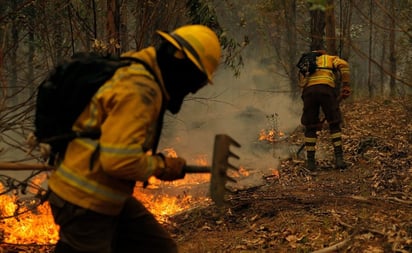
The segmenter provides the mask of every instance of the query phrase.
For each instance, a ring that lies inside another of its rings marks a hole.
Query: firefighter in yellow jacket
[[[343,155],[341,124],[341,113],[338,100],[347,98],[351,93],[349,82],[350,80],[350,71],[348,62],[337,56],[329,55],[323,50],[316,50],[312,52],[317,54],[316,60],[317,68],[313,74],[306,76],[301,75],[301,81],[303,105],[303,111],[301,119],[301,123],[305,126],[305,148],[307,156],[307,170],[316,170],[315,149],[317,138],[317,132],[321,125],[319,117],[320,109],[322,109],[329,126],[331,140],[334,148],[335,162],[336,169],[345,169],[348,165],[344,162]],[[336,92],[336,79],[339,74],[342,83],[340,92]]]
[[[54,252],[122,253],[133,252],[177,252],[177,244],[144,206],[132,196],[136,181],[145,182],[149,177],[154,176],[161,180],[170,181],[183,178],[185,162],[184,158],[170,158],[153,152],[158,143],[165,109],[174,114],[178,113],[186,95],[196,92],[207,84],[212,82],[212,76],[218,66],[221,56],[221,47],[216,34],[206,26],[198,25],[187,25],[179,28],[170,33],[158,31],[163,40],[159,48],[149,47],[137,52],[129,52],[121,55],[141,59],[147,64],[137,63],[118,69],[112,78],[99,89],[88,106],[77,119],[73,127],[74,131],[80,131],[100,129],[101,137],[97,140],[77,138],[69,143],[65,156],[57,170],[51,176],[49,183],[50,194],[49,199],[55,221],[60,227],[59,234],[60,238]]]

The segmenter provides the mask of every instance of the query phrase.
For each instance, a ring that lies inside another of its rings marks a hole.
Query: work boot
[[[343,155],[342,147],[335,147],[335,164],[337,169],[343,170],[347,168],[347,164],[344,162]]]
[[[315,153],[314,151],[307,151],[307,157],[306,168],[311,171],[312,171],[316,170],[316,166]]]

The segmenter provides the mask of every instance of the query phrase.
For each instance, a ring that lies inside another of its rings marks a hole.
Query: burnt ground
[[[304,158],[292,156],[282,161],[278,169],[279,175],[267,175],[262,178],[264,183],[258,186],[231,192],[228,197],[227,205],[219,208],[213,205],[205,207],[195,208],[171,217],[165,225],[177,241],[182,252],[352,252],[412,252],[412,97],[394,100],[369,100],[353,102],[346,101],[341,105],[344,114],[343,137],[346,161],[350,164],[347,170],[341,171],[333,169],[333,157],[327,131],[323,130],[319,132],[318,148],[324,155],[318,159],[319,169],[313,172],[304,170]],[[292,145],[301,144],[303,140],[302,129],[297,129],[285,141]]]

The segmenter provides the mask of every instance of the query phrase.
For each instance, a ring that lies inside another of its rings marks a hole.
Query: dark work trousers
[[[337,98],[336,90],[328,85],[324,84],[319,84],[304,88],[302,93],[303,107],[303,111],[301,119],[301,123],[305,126],[305,137],[316,137],[316,132],[320,126],[320,121],[319,117],[321,108],[329,125],[330,131],[332,133],[340,132],[341,112],[339,106],[339,102]]]
[[[112,216],[101,214],[79,207],[64,200],[52,192],[50,192],[49,201],[55,222],[60,227],[59,234],[60,238],[55,248],[55,253],[136,253],[140,252],[145,253],[174,253],[178,252],[176,244],[169,234],[148,210],[138,201],[132,197],[127,200],[121,214],[117,216]]]

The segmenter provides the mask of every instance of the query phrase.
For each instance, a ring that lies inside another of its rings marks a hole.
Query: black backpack
[[[323,54],[320,53],[318,52],[311,52],[307,53],[304,53],[299,60],[299,61],[296,66],[298,67],[300,73],[305,77],[309,76],[315,72],[319,67],[317,65],[316,61],[316,57],[317,57]]]
[[[51,158],[53,161],[55,155],[64,153],[69,142],[77,137],[85,137],[97,139],[100,135],[100,131],[80,132],[76,132],[72,131],[72,127],[75,121],[88,104],[92,97],[105,82],[110,79],[118,68],[130,65],[134,61],[144,64],[145,68],[149,71],[151,71],[145,63],[139,59],[127,57],[123,58],[108,56],[103,56],[91,53],[78,53],[69,60],[59,64],[39,86],[37,90],[34,125],[35,129],[34,134],[39,142],[50,144],[51,148]]]

